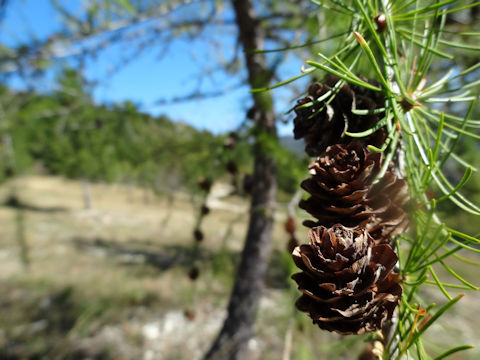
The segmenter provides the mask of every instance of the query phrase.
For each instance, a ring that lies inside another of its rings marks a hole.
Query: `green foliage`
[[[4,143],[0,150],[3,178],[30,171],[33,165],[38,164],[50,173],[78,179],[82,178],[95,181],[135,183],[152,189],[159,194],[181,188],[197,191],[197,179],[204,176],[215,178],[228,177],[224,165],[229,161],[234,161],[242,173],[250,173],[253,166],[251,147],[248,133],[243,136],[245,141],[239,141],[233,149],[225,151],[223,144],[226,136],[216,136],[207,131],[199,131],[183,123],[176,123],[164,116],[154,117],[140,112],[133,103],[129,102],[108,107],[94,104],[89,94],[90,90],[77,71],[66,69],[57,78],[58,90],[50,94],[14,92],[5,87],[0,89],[0,102],[5,114],[0,131],[10,142]],[[269,141],[269,151],[276,154],[279,164],[279,178],[280,188],[289,193],[294,192],[301,176],[299,162],[296,156],[273,141]],[[5,144],[12,146],[6,149]]]
[[[18,93],[2,88],[0,99],[5,115],[2,129],[3,137],[8,136],[12,145],[11,149],[2,148],[1,153],[5,160],[2,164],[12,164],[15,170],[9,176],[27,171],[34,163],[38,163],[51,173],[73,178],[85,178],[96,181],[123,181],[136,182],[163,192],[164,177],[175,177],[175,182],[183,186],[195,183],[196,179],[203,174],[206,165],[214,174],[223,172],[222,168],[216,166],[217,161],[215,149],[221,148],[222,139],[207,132],[200,132],[187,125],[174,123],[163,116],[156,118],[139,112],[133,104],[129,102],[111,107],[95,105],[88,94],[86,86],[77,72],[67,68],[58,78],[59,89],[52,94]]]

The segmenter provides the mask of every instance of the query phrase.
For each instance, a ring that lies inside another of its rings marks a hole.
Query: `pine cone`
[[[193,233],[193,236],[196,242],[202,242],[204,238],[204,236],[203,232],[199,229],[195,229]]]
[[[348,143],[352,139],[345,136],[345,131],[356,132],[364,131],[372,127],[383,117],[384,113],[365,115],[354,115],[351,110],[372,110],[384,107],[384,98],[380,93],[354,85],[345,84],[339,89],[337,95],[333,94],[320,102],[318,99],[323,96],[335,86],[339,79],[332,76],[327,76],[325,84],[315,83],[309,87],[307,96],[297,101],[297,105],[295,109],[296,117],[294,121],[294,139],[304,138],[306,146],[305,151],[311,156],[320,156],[328,146],[340,143]],[[380,147],[386,139],[386,129],[381,128],[368,137],[362,139],[366,143]],[[330,101],[331,96],[335,97]]]
[[[208,215],[210,211],[210,209],[207,205],[203,204],[205,205],[202,205],[200,211],[203,216]]]
[[[249,194],[252,192],[253,186],[253,175],[251,174],[245,174],[242,180],[242,186],[245,193]]]
[[[291,236],[290,237],[287,243],[287,249],[288,253],[292,253],[295,248],[299,245],[299,242],[295,235],[293,233],[289,235]]]
[[[204,192],[209,192],[211,187],[212,183],[211,179],[202,177],[197,180],[197,184],[201,190],[206,191]]]
[[[284,224],[285,231],[289,234],[293,234],[295,231],[296,227],[296,223],[294,217],[290,216],[286,219],[286,220]]]
[[[348,227],[360,226],[366,228],[377,242],[386,242],[392,236],[404,231],[408,225],[408,218],[402,207],[408,199],[406,180],[398,179],[392,172],[387,171],[382,180],[374,185],[372,184],[381,169],[381,155],[377,153],[369,153],[364,145],[357,140],[347,145],[336,145],[328,147],[325,155],[310,165],[311,178],[304,180],[301,185],[303,189],[310,193],[311,197],[300,202],[299,206],[315,217],[317,221],[306,220],[304,226],[313,227],[321,225],[328,227],[340,223]]]
[[[238,173],[238,168],[235,162],[231,161],[228,161],[225,166],[226,166],[226,171],[233,175],[234,175]]]
[[[192,266],[194,267],[191,267],[188,273],[188,277],[193,281],[197,280],[200,274],[200,271],[198,267],[196,266]]]
[[[230,150],[232,150],[236,145],[239,139],[238,134],[235,132],[230,132],[226,138],[224,142],[224,148]]]
[[[391,273],[397,261],[398,257],[389,245],[385,244],[377,245],[366,230],[359,228],[347,228],[338,224],[330,228],[321,226],[310,230],[310,245],[305,244],[298,247],[292,252],[294,263],[303,271],[292,276],[303,295],[297,300],[296,305],[300,311],[309,313],[314,323],[323,329],[343,334],[360,334],[379,330],[385,320],[391,319],[402,293],[402,289],[397,282],[398,277]]]
[[[194,311],[190,309],[189,310],[188,308],[184,310],[184,315],[187,319],[191,321],[195,320],[196,315]]]

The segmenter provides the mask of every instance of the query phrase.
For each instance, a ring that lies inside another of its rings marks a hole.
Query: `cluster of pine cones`
[[[302,187],[311,197],[300,202],[300,206],[316,219],[303,222],[309,228],[310,243],[297,246],[292,253],[295,264],[302,271],[291,277],[297,282],[299,290],[304,294],[295,302],[298,309],[309,314],[315,324],[324,329],[342,334],[360,334],[379,330],[386,321],[391,319],[402,294],[402,289],[399,284],[400,276],[393,271],[398,259],[392,243],[392,237],[406,230],[409,222],[403,208],[408,199],[407,182],[393,174],[394,163],[390,165],[382,179],[377,179],[383,163],[381,154],[368,152],[367,145],[381,146],[385,141],[385,129],[381,128],[367,138],[355,140],[345,135],[345,131],[360,132],[370,128],[383,117],[382,113],[371,115],[356,115],[352,110],[371,110],[384,108],[384,99],[380,94],[364,88],[346,84],[337,91],[336,95],[328,96],[327,92],[333,89],[338,79],[329,76],[324,84],[316,83],[310,86],[307,96],[299,101],[295,110],[294,131],[295,139],[304,138],[308,155],[318,157],[309,167],[310,178],[303,181]]]

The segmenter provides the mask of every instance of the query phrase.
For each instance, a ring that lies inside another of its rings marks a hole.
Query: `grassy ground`
[[[23,206],[21,210],[10,206],[0,206],[0,359],[199,359],[209,345],[222,323],[236,264],[245,234],[247,201],[239,198],[210,198],[211,213],[204,222],[205,239],[198,250],[194,248],[191,232],[195,221],[193,202],[186,194],[176,194],[173,205],[169,205],[166,199],[148,194],[139,189],[118,186],[92,185],[92,209],[83,209],[81,183],[52,177],[26,177],[0,188],[0,201],[5,202],[14,186]],[[355,359],[362,346],[362,339],[347,337],[349,344],[341,343],[341,337],[323,332],[313,327],[305,315],[294,317],[293,303],[298,294],[292,291],[289,277],[291,262],[285,250],[286,238],[280,221],[286,216],[280,208],[274,234],[273,252],[267,280],[268,287],[261,302],[256,337],[250,343],[250,359],[282,359],[287,338],[292,337],[291,359]],[[428,347],[438,353],[440,346],[479,342],[480,331],[477,325],[480,311],[480,296],[471,293],[439,324],[429,329]],[[197,282],[192,282],[187,275],[193,259],[197,259],[201,274]],[[460,264],[460,271],[478,285],[478,271]],[[479,351],[469,351],[455,359],[479,359]],[[427,291],[426,295],[439,302],[445,301],[436,293]]]

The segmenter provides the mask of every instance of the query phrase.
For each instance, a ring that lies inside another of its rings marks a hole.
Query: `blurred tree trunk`
[[[252,337],[256,314],[264,285],[264,278],[270,254],[270,242],[273,224],[273,216],[276,193],[276,169],[273,154],[267,150],[266,142],[276,141],[276,130],[272,99],[269,93],[259,93],[253,95],[254,104],[253,117],[256,122],[257,137],[254,147],[254,166],[252,195],[249,224],[248,230],[235,282],[228,307],[228,315],[218,336],[206,355],[204,359],[241,359],[245,354],[249,339]],[[235,12],[240,41],[244,50],[249,50],[262,48],[263,34],[250,0],[232,0]],[[271,77],[264,54],[244,52],[248,73],[248,79],[251,89],[268,85]]]

